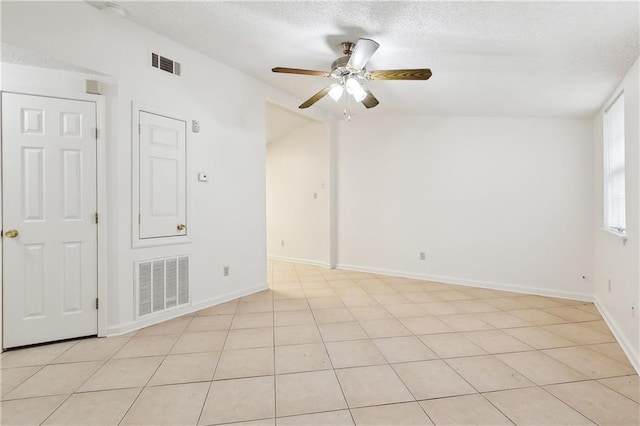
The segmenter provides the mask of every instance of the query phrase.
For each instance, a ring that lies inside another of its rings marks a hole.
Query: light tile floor
[[[592,303],[549,298],[278,262],[268,263],[271,289],[119,337],[70,341],[2,353],[0,423],[62,425],[82,424],[193,425],[197,424],[310,425],[526,424],[543,425],[575,424],[640,425],[640,381]]]

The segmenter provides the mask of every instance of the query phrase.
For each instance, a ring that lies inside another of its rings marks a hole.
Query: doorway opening
[[[321,266],[331,268],[331,207],[331,149],[329,123],[317,120],[267,101],[266,108],[266,213],[267,235],[267,259]]]

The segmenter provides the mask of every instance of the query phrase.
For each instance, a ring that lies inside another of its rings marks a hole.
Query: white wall
[[[327,266],[329,262],[329,147],[327,125],[319,122],[312,122],[295,129],[285,136],[267,144],[266,164],[267,194],[267,253],[270,258],[316,264]]]
[[[592,173],[591,124],[589,120],[520,118],[453,118],[418,116],[358,116],[339,125],[337,160],[338,166],[338,265],[344,267],[467,284],[590,300],[593,292],[592,277],[593,252],[592,223]],[[421,251],[426,253],[426,261],[418,260]]]
[[[83,2],[34,3],[30,2],[2,3],[2,42],[112,76],[104,80],[107,109],[108,165],[108,304],[100,304],[108,310],[108,333],[119,333],[142,326],[144,321],[134,322],[133,279],[133,263],[137,260],[187,253],[191,256],[190,278],[194,307],[209,305],[234,296],[266,287],[265,161],[264,111],[265,85],[230,68],[134,24],[105,14]],[[188,169],[191,220],[188,230],[194,240],[191,244],[139,249],[131,249],[131,101],[200,121],[201,133],[189,135],[191,152]],[[151,68],[147,63],[151,49],[182,63],[182,77],[176,77]],[[36,87],[50,84],[48,78],[31,80],[16,67],[6,67],[3,71],[3,87],[16,84]],[[68,86],[83,90],[83,81],[70,73]],[[197,182],[197,171],[208,171],[210,178],[208,183]],[[225,278],[222,273],[224,265],[230,266],[230,276]],[[184,313],[188,308],[171,313]]]
[[[594,201],[595,277],[595,302],[623,348],[635,366],[636,370],[640,371],[640,316],[638,312],[640,293],[640,172],[640,130],[639,123],[640,117],[639,60],[637,60],[594,120],[593,124],[594,144]],[[627,240],[623,245],[623,239],[604,230],[603,163],[603,112],[621,91],[624,91],[625,115],[626,206]],[[612,284],[609,292],[609,280]]]

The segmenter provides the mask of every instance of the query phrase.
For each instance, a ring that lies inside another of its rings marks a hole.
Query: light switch
[[[199,133],[200,131],[200,125],[199,121],[195,120],[192,120],[192,132],[195,133]]]
[[[208,174],[209,173],[203,172],[199,172],[198,175],[198,180],[201,182],[208,182],[209,179]]]

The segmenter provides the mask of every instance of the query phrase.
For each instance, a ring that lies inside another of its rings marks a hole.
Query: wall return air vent
[[[178,62],[160,55],[156,53],[151,53],[151,66],[160,70],[162,70],[172,74],[180,76],[181,74],[181,64]]]
[[[189,303],[189,258],[185,256],[174,258],[167,258],[136,262],[136,278],[137,316],[139,317],[177,307]]]

